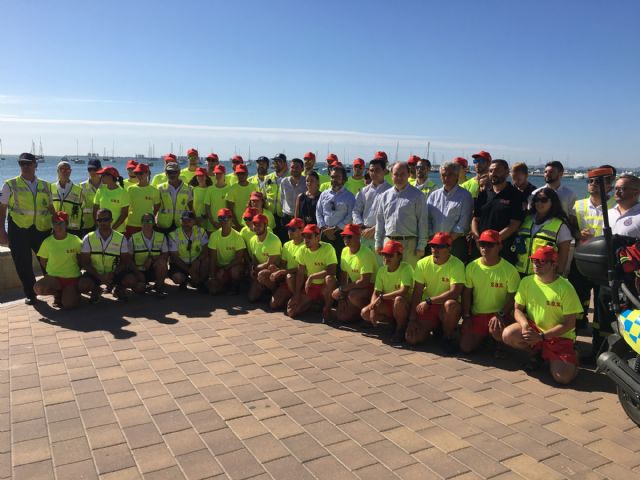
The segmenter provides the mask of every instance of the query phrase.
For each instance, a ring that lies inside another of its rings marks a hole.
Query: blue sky
[[[640,38],[637,34],[640,1],[395,1],[303,1],[61,2],[1,0],[3,41],[0,46],[0,129],[5,152],[22,152],[41,136],[47,154],[75,153],[77,138],[81,154],[89,150],[91,137],[98,152],[115,144],[116,154],[146,153],[151,143],[159,153],[195,145],[205,153],[212,148],[225,157],[234,152],[272,155],[281,149],[296,157],[310,149],[324,156],[329,148],[340,156],[369,158],[379,148],[393,155],[398,141],[401,159],[411,152],[424,155],[429,140],[437,161],[487,148],[496,156],[536,163],[554,158],[576,166],[607,162],[629,166],[640,166]]]

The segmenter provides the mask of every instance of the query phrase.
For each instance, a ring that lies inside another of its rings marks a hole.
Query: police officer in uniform
[[[31,306],[37,297],[34,291],[35,277],[32,265],[32,252],[37,253],[43,241],[51,232],[51,222],[52,216],[55,212],[52,202],[51,187],[49,183],[36,177],[37,162],[35,156],[30,153],[23,153],[18,157],[21,173],[18,177],[5,181],[0,198],[0,245],[9,246],[16,270],[23,286],[26,304]],[[7,218],[8,211],[8,231],[4,229]]]

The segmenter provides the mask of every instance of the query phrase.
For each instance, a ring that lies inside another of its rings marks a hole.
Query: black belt
[[[398,241],[399,240],[404,240],[415,239],[418,237],[414,236],[387,236],[389,239]]]

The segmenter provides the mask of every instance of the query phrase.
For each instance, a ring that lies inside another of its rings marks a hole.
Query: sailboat
[[[45,158],[44,156],[42,142],[40,137],[39,142],[39,148],[38,155],[35,156],[36,158],[37,163],[45,163]],[[33,148],[35,152],[35,145],[33,145]]]
[[[2,141],[0,138],[0,161],[5,161],[6,159],[3,154],[3,150]]]

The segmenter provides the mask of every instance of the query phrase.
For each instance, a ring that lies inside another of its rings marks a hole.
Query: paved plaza
[[[63,313],[40,301],[35,309],[16,302],[0,307],[0,478],[29,479],[248,479],[427,479],[438,478],[640,479],[640,430],[623,414],[609,379],[582,369],[574,386],[563,388],[552,386],[548,374],[529,375],[518,369],[521,359],[495,360],[489,350],[473,357],[444,357],[433,343],[415,351],[391,345],[381,332],[325,325],[313,314],[301,321],[244,304],[241,296],[217,298],[173,290],[166,301],[147,297],[121,304],[108,297],[95,306],[84,305],[72,313]]]

